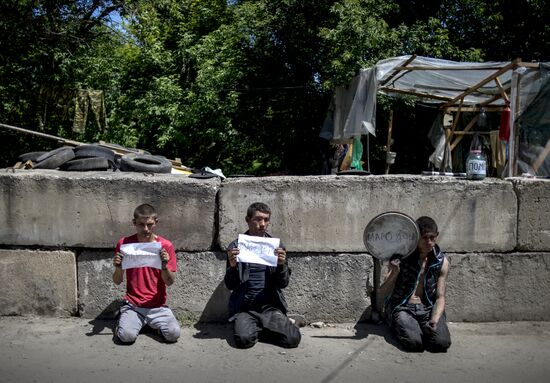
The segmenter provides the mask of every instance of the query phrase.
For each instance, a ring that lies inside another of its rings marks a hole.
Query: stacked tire
[[[159,173],[171,173],[172,167],[172,163],[167,158],[143,153],[131,153],[120,156],[116,155],[114,151],[98,145],[90,144],[92,145],[82,145],[74,148],[66,146],[46,152],[33,152],[22,154],[17,159],[22,162],[32,161],[34,169],[57,169],[65,171],[112,171],[117,170],[128,172]]]

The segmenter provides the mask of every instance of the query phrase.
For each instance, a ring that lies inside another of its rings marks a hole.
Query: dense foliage
[[[0,3],[0,122],[54,135],[86,142],[104,141],[144,149],[173,158],[179,157],[187,166],[221,168],[226,173],[271,174],[275,173],[314,174],[319,172],[322,144],[318,136],[334,86],[347,83],[361,67],[391,56],[413,53],[435,57],[462,60],[548,60],[550,53],[550,10],[545,1],[473,0],[408,1],[364,0],[274,0],[225,1],[219,0],[5,0]],[[72,131],[75,92],[81,89],[103,90],[105,96],[107,128],[100,127],[90,115],[85,133]],[[56,146],[54,142],[2,130],[0,166],[10,166],[19,153]],[[411,103],[399,101],[396,107],[409,117],[415,113]],[[386,123],[389,100],[381,103],[380,124]]]

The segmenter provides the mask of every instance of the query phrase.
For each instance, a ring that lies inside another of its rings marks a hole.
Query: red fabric
[[[126,288],[127,292],[124,298],[133,305],[146,308],[154,308],[163,306],[166,302],[166,285],[161,275],[161,270],[149,267],[126,269]],[[157,235],[157,240],[168,253],[170,257],[166,268],[175,273],[177,269],[176,257],[173,244],[169,240]],[[138,243],[137,233],[131,236],[122,238],[117,242],[115,253],[119,252],[122,244]]]
[[[504,141],[508,141],[509,140],[510,132],[510,121],[511,111],[509,107],[505,106],[502,111],[501,114],[501,120],[499,132],[499,139]]]

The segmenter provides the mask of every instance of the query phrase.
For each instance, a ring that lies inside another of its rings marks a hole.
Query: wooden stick
[[[447,162],[447,156],[451,156],[452,154],[452,147],[449,152],[449,154],[446,149],[452,139],[459,119],[461,112],[464,99],[461,99],[460,104],[459,104],[456,116],[453,118],[453,122],[450,131],[445,130],[445,148],[443,158],[443,164],[444,166]],[[448,169],[442,169],[445,171]]]
[[[390,75],[384,80],[380,82],[380,86],[382,86],[384,85],[394,77],[400,71],[404,69],[400,69],[394,68],[393,71],[394,72]],[[417,57],[416,54],[413,54],[410,58],[405,61],[400,68],[403,68],[411,62]]]
[[[385,91],[391,93],[395,93],[411,95],[427,98],[429,98],[444,101],[448,101],[452,99],[450,97],[434,95],[426,93],[424,93],[413,91],[409,91],[384,87],[379,88],[379,90]]]
[[[499,77],[496,77],[495,79],[495,83],[496,83],[501,92],[502,98],[507,102],[509,102],[510,101],[508,96],[501,83]]]
[[[481,106],[462,106],[462,112],[479,112],[482,108]],[[492,106],[488,107],[483,107],[483,109],[487,112],[498,112],[502,111],[503,107],[504,106]],[[458,111],[459,107],[453,106],[445,108],[445,112],[454,112]]]
[[[391,110],[390,113],[387,142],[386,151],[386,159],[385,170],[385,174],[389,174],[390,164],[387,163],[388,154],[390,151],[393,122],[393,110]]]
[[[479,115],[476,115],[468,124],[462,132],[466,132],[470,130],[477,121],[479,117]],[[451,145],[451,151],[454,150],[454,149],[462,139],[464,136],[464,134],[460,134]]]
[[[539,168],[542,164],[550,152],[550,139],[549,139],[546,144],[544,148],[539,155],[535,161],[532,166],[533,170],[537,173]]]

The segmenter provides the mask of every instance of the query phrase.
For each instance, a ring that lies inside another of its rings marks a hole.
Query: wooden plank
[[[470,130],[477,121],[479,117],[479,115],[476,115],[461,132],[466,132]],[[459,135],[451,145],[451,151],[454,150],[454,149],[462,139],[465,136],[462,134],[460,135]]]
[[[385,170],[385,174],[389,174],[390,164],[387,163],[388,154],[391,150],[391,140],[393,125],[393,110],[391,110],[390,113],[387,142],[386,149],[386,157]]]
[[[480,106],[462,106],[462,112],[478,112],[480,111],[482,107]],[[486,112],[501,112],[503,108],[503,106],[491,106],[489,107],[483,107],[483,110],[484,108]],[[453,106],[445,108],[445,112],[454,112],[458,111],[459,107],[455,106]]]
[[[485,135],[490,135],[490,132],[482,131],[457,131],[453,134],[456,135],[472,135],[476,134]]]
[[[395,67],[393,70],[393,73],[389,75],[386,79],[380,82],[380,86],[382,86],[389,82],[392,78],[398,74],[402,69],[397,70]],[[405,61],[399,68],[404,68],[417,57],[416,54],[413,54],[410,58]]]
[[[458,70],[456,71],[469,70],[497,70],[502,68],[502,65],[496,65],[494,66],[479,67],[473,66],[454,67],[436,66],[418,66],[396,67],[393,69],[397,70],[409,70],[414,71],[416,70],[435,71]]]
[[[502,85],[498,76],[495,79],[495,83],[496,83],[498,88],[499,88],[503,99],[507,102],[509,102],[510,101],[508,96]]]
[[[392,93],[404,94],[408,95],[412,95],[420,97],[435,99],[435,100],[448,101],[452,99],[449,97],[433,95],[431,94],[412,91],[408,91],[383,87],[378,89]]]
[[[539,155],[533,164],[532,167],[535,172],[535,176],[542,164],[550,152],[550,139],[549,139],[546,144],[544,148]]]

